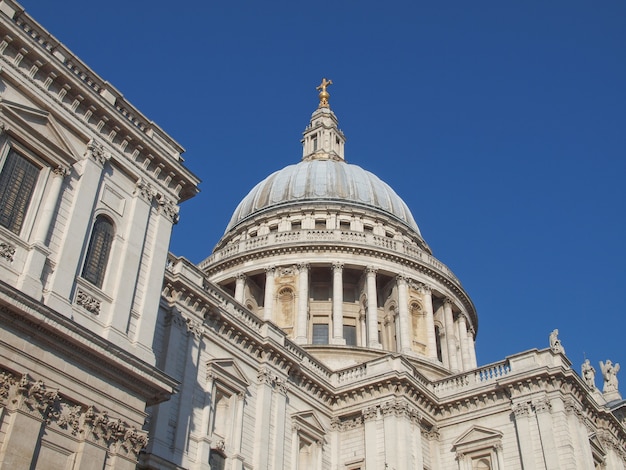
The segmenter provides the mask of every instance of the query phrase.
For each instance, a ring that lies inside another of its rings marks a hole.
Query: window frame
[[[5,145],[0,157],[0,175],[4,171],[6,164],[12,153],[30,165],[35,168],[36,174],[32,183],[32,187],[26,203],[23,209],[22,220],[17,231],[8,226],[0,224],[0,229],[4,230],[16,237],[22,238],[26,238],[26,234],[30,232],[37,212],[36,208],[40,205],[43,192],[42,175],[48,166],[45,164],[31,152],[16,142],[9,140]]]
[[[82,265],[80,277],[86,281],[91,285],[102,290],[106,279],[116,236],[116,225],[114,219],[107,213],[100,213],[95,215],[91,228],[88,243],[85,250],[85,254]],[[91,257],[95,252],[94,237],[102,232],[95,232],[99,224],[102,225],[102,222],[108,222],[111,229],[108,240],[104,240],[108,245],[106,254],[94,254],[100,259],[93,265]]]

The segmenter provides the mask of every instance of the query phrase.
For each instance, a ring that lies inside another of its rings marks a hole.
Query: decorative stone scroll
[[[141,198],[145,201],[149,203],[151,202],[155,194],[155,192],[151,185],[145,180],[140,178],[136,183],[133,195]]]
[[[98,142],[92,138],[87,145],[87,149],[84,156],[87,158],[92,158],[101,165],[105,164],[109,157],[105,153],[103,145]]]
[[[2,241],[0,241],[0,258],[4,258],[5,259],[9,262],[13,262],[14,260],[14,256],[16,251],[16,247],[6,242]]]
[[[289,385],[288,380],[272,373],[267,368],[263,367],[257,371],[257,379],[260,384],[264,383],[274,388],[279,392],[285,395],[289,392]]]
[[[155,197],[158,203],[158,207],[159,213],[165,217],[173,223],[171,224],[177,224],[179,220],[179,209],[175,202],[174,202],[160,193],[156,193]]]
[[[86,292],[81,289],[78,289],[75,300],[75,303],[89,312],[95,315],[99,315],[101,306],[101,301],[92,295]]]
[[[139,453],[148,443],[147,433],[140,430],[119,419],[109,418],[107,411],[99,411],[93,406],[80,405],[61,396],[58,390],[48,388],[42,380],[34,380],[26,373],[20,377],[4,370],[0,374],[0,404],[7,407],[9,411],[19,409],[27,413],[36,415],[42,419],[45,425],[59,428],[79,438],[86,438],[105,445],[113,452],[122,452],[132,454],[136,457]]]

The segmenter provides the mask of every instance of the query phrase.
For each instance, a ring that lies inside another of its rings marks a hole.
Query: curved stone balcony
[[[414,244],[368,232],[363,232],[340,230],[303,229],[298,231],[274,232],[249,238],[232,243],[214,253],[199,264],[199,268],[204,271],[236,257],[271,248],[289,247],[294,246],[304,248],[328,243],[334,247],[359,248],[371,251],[378,251],[383,256],[393,255],[411,260],[438,273],[443,275],[461,287],[461,283],[451,270],[444,264],[428,253],[418,248]]]

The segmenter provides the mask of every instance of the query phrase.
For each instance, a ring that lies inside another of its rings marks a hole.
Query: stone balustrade
[[[386,237],[369,233],[356,232],[343,230],[303,230],[287,232],[274,232],[249,238],[227,246],[213,254],[199,264],[199,269],[205,269],[206,267],[244,253],[269,247],[275,248],[281,245],[287,245],[296,243],[300,246],[306,246],[307,242],[316,243],[325,242],[340,246],[344,244],[352,246],[376,247],[382,251],[392,252],[417,261],[441,272],[453,280],[460,284],[457,278],[447,266],[428,253],[409,243]]]
[[[507,358],[507,360],[487,365],[479,369],[456,375],[433,383],[433,390],[438,396],[443,397],[452,395],[474,386],[493,382],[505,376],[511,372],[511,367]]]

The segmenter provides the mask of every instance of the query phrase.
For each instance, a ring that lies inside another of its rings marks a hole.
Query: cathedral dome
[[[336,202],[346,205],[351,205],[382,212],[403,223],[419,234],[419,229],[406,203],[396,194],[394,190],[375,175],[356,165],[346,163],[343,159],[321,158],[313,158],[284,168],[272,174],[255,186],[237,207],[226,230],[227,232],[250,216],[266,210],[294,205],[317,204],[327,202]]]

